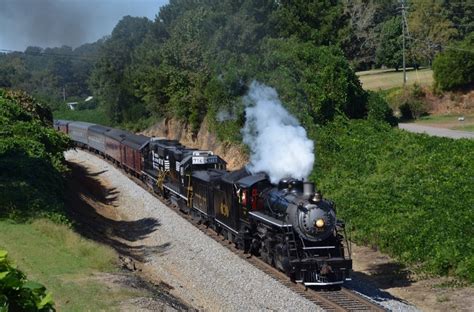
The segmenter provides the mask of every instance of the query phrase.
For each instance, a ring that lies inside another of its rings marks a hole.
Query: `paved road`
[[[418,125],[410,123],[400,123],[399,128],[410,132],[419,133],[425,133],[432,136],[446,137],[455,139],[464,138],[474,139],[474,132],[460,131],[447,129],[443,128],[439,128],[427,126]]]

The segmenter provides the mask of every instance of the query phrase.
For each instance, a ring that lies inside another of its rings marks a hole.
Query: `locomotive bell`
[[[322,199],[322,193],[319,191],[317,191],[311,199],[312,202],[317,203],[321,201]]]

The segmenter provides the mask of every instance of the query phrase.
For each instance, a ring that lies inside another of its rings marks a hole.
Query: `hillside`
[[[186,146],[203,150],[210,150],[224,159],[227,163],[227,168],[231,170],[239,169],[246,165],[248,161],[248,156],[243,145],[234,143],[226,143],[219,140],[216,134],[209,129],[207,120],[204,120],[200,127],[196,135],[185,122],[175,119],[165,119],[155,125],[141,132],[142,134],[153,137],[165,137],[169,139],[174,139],[179,141]]]

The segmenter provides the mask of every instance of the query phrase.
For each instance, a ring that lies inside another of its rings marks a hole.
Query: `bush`
[[[350,224],[354,231],[355,241],[375,246],[404,262],[420,264],[423,269],[433,274],[452,275],[474,282],[474,228],[472,224],[474,217],[474,182],[472,178],[474,174],[474,141],[465,139],[457,140],[414,134],[391,128],[387,124],[367,121],[337,121],[319,129],[316,138],[317,163],[312,176],[324,193],[338,204],[338,212],[340,217]]]
[[[433,63],[433,71],[435,83],[435,87],[443,91],[460,89],[468,86],[474,84],[474,33],[473,33],[462,41],[448,48],[437,55]]]
[[[424,99],[425,93],[423,89],[419,85],[415,83],[414,85],[405,89],[396,89],[386,94],[385,97],[390,106],[394,111],[398,110],[401,116],[400,117],[405,120],[417,119],[424,115],[428,112],[428,107]]]
[[[396,126],[398,123],[397,119],[393,116],[393,112],[387,102],[382,96],[375,92],[369,90],[368,94],[368,98],[367,111],[368,109],[367,117],[369,120],[380,121],[384,121],[388,123],[393,126]]]
[[[27,97],[28,103],[22,94],[18,97],[0,90],[0,218],[7,217],[19,220],[41,215],[50,217],[56,220],[61,220],[63,212],[63,201],[64,181],[63,174],[66,170],[63,153],[69,146],[70,141],[67,137],[57,132],[50,125],[50,112],[46,111],[41,107],[37,110],[33,100]]]
[[[43,285],[32,281],[28,281],[25,275],[10,264],[7,258],[7,251],[0,249],[0,311],[46,311],[55,311],[51,293],[48,293]]]

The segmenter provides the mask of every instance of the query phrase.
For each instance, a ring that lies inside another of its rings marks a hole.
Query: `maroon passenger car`
[[[150,138],[142,135],[137,135],[118,129],[112,129],[104,134],[106,137],[105,141],[106,155],[120,164],[120,165],[138,175],[140,174],[143,169],[143,158],[142,153],[145,147],[148,145]]]

